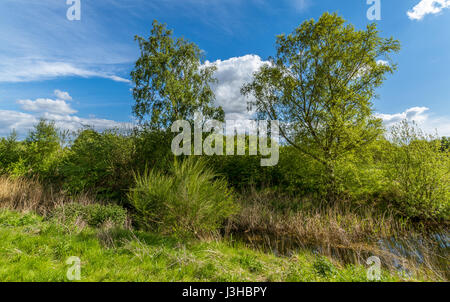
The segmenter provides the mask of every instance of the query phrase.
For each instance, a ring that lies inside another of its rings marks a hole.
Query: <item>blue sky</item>
[[[218,104],[224,106],[229,119],[248,119],[245,99],[239,95],[239,89],[274,51],[275,35],[290,32],[305,20],[318,17],[326,11],[338,13],[360,29],[371,22],[367,17],[367,0],[120,0],[81,0],[81,21],[69,21],[65,15],[70,6],[63,0],[1,0],[0,5],[0,136],[6,136],[13,128],[24,136],[40,116],[57,121],[58,126],[74,130],[84,124],[102,129],[134,121],[130,110],[133,102],[130,90],[129,74],[138,55],[138,48],[133,35],[148,36],[154,19],[166,23],[175,30],[175,35],[184,37],[198,44],[205,53],[205,59],[218,65],[217,77],[220,83],[215,87]],[[450,0],[381,0],[381,20],[376,21],[383,36],[393,36],[402,43],[402,51],[394,57],[400,68],[378,91],[379,98],[374,101],[377,114],[384,119],[387,126],[404,118],[416,120],[428,132],[437,129],[439,134],[450,136],[450,14]]]

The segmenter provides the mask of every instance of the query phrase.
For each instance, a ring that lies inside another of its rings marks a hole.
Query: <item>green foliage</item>
[[[385,138],[380,138],[365,146],[357,152],[348,153],[336,163],[336,181],[340,191],[344,193],[344,197],[350,198],[352,200],[367,202],[368,200],[375,199],[386,191],[387,182],[384,176],[383,168],[385,152],[389,147],[389,143]]]
[[[275,167],[261,167],[261,156],[252,156],[246,155],[244,156],[205,156],[205,160],[209,163],[214,171],[220,175],[226,178],[228,183],[235,188],[240,189],[244,189],[250,186],[260,188],[267,186],[274,185],[273,180],[276,178],[272,176],[275,172]]]
[[[280,157],[279,164],[274,168],[278,170],[275,176],[279,181],[278,187],[283,191],[291,194],[303,196],[308,195],[313,195],[318,196],[325,188],[322,181],[323,175],[323,167],[317,165],[315,161],[307,155],[300,153],[292,146],[283,146],[280,150]]]
[[[14,168],[17,166],[21,166],[24,164],[19,164],[24,152],[24,147],[23,143],[19,142],[17,139],[17,135],[14,130],[7,138],[0,138],[0,174],[5,174],[9,173],[14,174],[18,173],[20,175],[24,175],[26,171]]]
[[[233,156],[223,156],[219,155],[207,156],[203,156],[204,159],[215,172],[221,176],[225,177],[228,183],[236,189],[244,189],[250,187],[260,188],[277,185],[279,176],[277,167],[272,166],[266,167],[261,166],[261,161],[263,157],[260,154],[256,155],[249,155],[249,142],[250,140],[248,135],[242,136],[240,134],[239,138],[233,140],[234,150],[238,150],[239,146],[238,141],[242,139],[245,143],[243,150],[245,155]],[[222,138],[224,155],[227,149],[227,144],[231,142],[225,136]],[[255,147],[259,150],[259,141]]]
[[[200,111],[204,116],[222,120],[224,116],[223,108],[216,108],[212,106],[214,99],[214,93],[210,86],[215,80],[212,75],[216,69],[214,65],[202,66],[202,53],[198,46],[181,38],[172,39],[173,32],[167,29],[165,25],[154,21],[151,35],[148,40],[137,35],[134,40],[138,41],[141,55],[137,61],[131,75],[135,85],[133,92],[136,103],[132,110],[142,122],[147,115],[151,116],[148,125],[154,129],[168,129],[175,120],[192,120],[195,112]]]
[[[136,211],[140,222],[151,228],[164,233],[171,233],[181,236],[201,236],[218,230],[229,216],[236,212],[237,208],[232,192],[227,186],[226,180],[216,179],[216,175],[201,161],[196,161],[191,158],[180,163],[176,162],[170,175],[166,175],[154,170],[148,173],[136,176],[136,185],[130,191],[128,195],[129,201]]]
[[[387,154],[385,173],[387,178],[390,182],[390,188],[394,196],[390,197],[396,206],[397,210],[404,215],[408,217],[424,219],[450,219],[450,154],[447,152],[442,152],[440,141],[431,136],[425,134],[413,124],[404,121],[392,128],[392,145]]]
[[[58,167],[63,155],[64,150],[61,147],[61,143],[59,130],[56,127],[54,122],[41,119],[35,126],[33,130],[29,133],[26,139],[23,143],[23,148],[19,160],[13,162],[10,168],[10,172],[16,176],[37,177],[42,180],[55,181],[58,179],[59,175]]]
[[[134,139],[130,136],[119,132],[119,130],[109,130],[102,133],[97,132],[91,129],[84,129],[78,136],[73,143],[64,160],[61,168],[64,178],[64,188],[73,194],[89,191],[99,194],[102,198],[109,199],[119,199],[124,196],[132,181],[132,164],[134,160],[135,150]]]
[[[127,217],[127,211],[122,207],[115,205],[103,205],[97,204],[85,205],[77,203],[70,203],[57,208],[55,210],[52,216],[62,222],[68,224],[72,224],[80,220],[92,227],[98,228],[107,223],[109,223],[113,226],[120,227],[124,227]]]
[[[153,130],[147,127],[143,127],[135,130],[134,137],[136,150],[133,162],[133,170],[143,173],[146,168],[157,169],[161,171],[168,171],[174,159],[174,156],[171,150],[171,143],[174,136],[172,132]]]
[[[441,142],[441,151],[444,152],[448,152],[450,149],[450,137],[442,137]]]
[[[347,153],[358,150],[381,135],[382,131],[381,120],[373,117],[372,99],[375,95],[375,89],[383,83],[386,73],[392,73],[397,66],[390,64],[379,64],[380,59],[390,60],[389,54],[400,49],[399,42],[392,39],[384,39],[380,37],[375,24],[368,25],[366,30],[356,30],[351,24],[345,25],[345,19],[326,13],[316,23],[314,20],[306,21],[291,34],[277,36],[277,57],[271,64],[264,65],[254,76],[253,81],[242,88],[242,94],[254,96],[254,101],[249,102],[250,107],[255,107],[260,119],[280,120],[280,132],[284,139],[302,153],[309,156],[325,167],[324,174],[327,179],[329,199],[334,199],[337,188],[335,170],[337,161]]]
[[[29,133],[25,141],[18,141],[14,130],[8,138],[0,140],[0,174],[7,174],[17,177],[36,177],[42,180],[54,181],[56,182],[59,176],[58,166],[63,156],[64,151],[61,146],[60,132],[55,126],[54,122],[48,121],[41,119]]]
[[[334,274],[336,270],[332,263],[326,258],[322,256],[318,256],[316,260],[313,263],[313,267],[317,274],[318,274],[324,277],[327,277]]]
[[[3,227],[20,227],[25,226],[36,225],[42,222],[43,218],[33,213],[26,213],[22,214],[14,212],[7,211],[1,210],[0,213],[0,226]]]

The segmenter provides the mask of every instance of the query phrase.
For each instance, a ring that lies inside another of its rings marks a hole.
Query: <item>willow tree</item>
[[[167,130],[175,120],[192,120],[195,112],[201,112],[205,117],[219,119],[223,119],[224,114],[222,108],[213,107],[215,96],[210,84],[217,82],[213,75],[216,69],[214,65],[204,64],[201,50],[197,45],[182,38],[173,38],[173,31],[167,29],[165,25],[154,21],[150,37],[146,39],[136,35],[135,40],[139,43],[140,55],[131,74],[132,79],[135,85],[133,89],[133,96],[136,102],[133,108],[133,112],[138,119],[153,129]]]
[[[255,73],[252,81],[242,87],[242,94],[253,96],[248,106],[255,109],[261,119],[279,120],[280,124],[280,133],[287,143],[293,146],[300,152],[309,156],[322,165],[325,172],[325,181],[328,185],[328,199],[333,200],[337,194],[335,171],[337,161],[348,153],[357,151],[377,138],[383,131],[381,120],[374,118],[372,101],[375,96],[375,90],[384,82],[386,74],[395,72],[396,66],[389,55],[400,50],[399,42],[391,38],[380,38],[376,24],[369,24],[365,30],[358,30],[336,14],[325,13],[316,21],[312,20],[306,21],[288,35],[279,35],[276,40],[277,56]]]

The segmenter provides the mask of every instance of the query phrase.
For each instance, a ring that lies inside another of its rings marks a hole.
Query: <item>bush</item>
[[[362,148],[361,152],[351,152],[347,154],[336,163],[336,178],[340,194],[342,199],[354,201],[358,203],[365,202],[376,199],[381,194],[385,192],[388,182],[383,175],[383,158],[386,152],[389,148],[390,143],[384,138],[380,138]]]
[[[144,126],[139,128],[134,129],[135,146],[136,150],[133,163],[133,167],[136,171],[143,172],[148,167],[152,169],[156,169],[167,172],[170,168],[171,164],[174,160],[174,156],[171,149],[171,144],[174,134],[169,131],[153,130]]]
[[[17,135],[14,131],[6,138],[0,138],[0,174],[6,174],[12,171],[12,166],[16,164],[20,161],[21,155],[23,152],[23,145],[17,139]]]
[[[58,167],[64,151],[61,146],[60,132],[56,127],[54,122],[50,122],[42,119],[39,122],[29,134],[25,141],[24,164],[28,170],[26,175],[16,175],[20,176],[36,177],[54,182],[58,177]],[[21,170],[16,167],[17,172]]]
[[[62,173],[64,177],[64,188],[72,194],[78,194],[84,191],[89,191],[98,194],[105,199],[111,199],[118,200],[124,196],[132,181],[131,164],[134,153],[134,144],[131,137],[120,133],[115,130],[109,130],[102,133],[97,132],[91,129],[84,129],[75,140],[62,165]]]
[[[103,205],[97,204],[85,205],[78,203],[70,203],[54,209],[53,217],[63,222],[73,223],[80,220],[84,222],[89,226],[98,228],[107,223],[111,223],[113,226],[122,227],[125,225],[127,218],[127,211],[122,207],[115,205]]]
[[[321,256],[317,256],[316,260],[313,263],[313,268],[316,272],[318,274],[322,276],[323,277],[327,277],[336,273],[336,270],[333,264],[325,257]]]
[[[172,173],[165,175],[154,170],[135,177],[136,183],[135,187],[131,189],[128,195],[129,201],[136,211],[138,220],[147,227],[165,233],[183,236],[195,236],[199,237],[218,230],[226,219],[238,209],[234,200],[232,191],[227,186],[227,182],[222,179],[217,179],[215,174],[207,168],[203,161],[196,161],[190,158],[180,163],[175,162]]]
[[[431,136],[425,135],[413,124],[404,121],[392,129],[392,144],[391,148],[387,154],[387,164],[385,168],[385,175],[390,182],[391,200],[401,214],[412,218],[423,219],[441,219],[448,220],[450,212],[450,153],[447,151],[442,152],[440,141]]]
[[[53,183],[59,179],[58,167],[64,154],[64,150],[61,146],[61,134],[55,126],[54,122],[50,122],[42,119],[35,125],[33,130],[29,133],[25,141],[17,141],[17,134],[13,131],[8,138],[0,138],[0,174],[6,174],[18,178],[22,177],[35,178]]]

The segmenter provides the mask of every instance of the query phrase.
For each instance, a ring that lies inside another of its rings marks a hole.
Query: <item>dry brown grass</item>
[[[36,180],[21,178],[13,178],[6,176],[0,176],[0,208],[14,210],[24,212],[28,212],[32,211],[44,216],[47,216],[53,209],[66,203],[75,202],[85,204],[92,204],[94,199],[88,194],[83,194],[74,198],[69,197],[61,191],[55,191],[51,188],[46,188]]]

